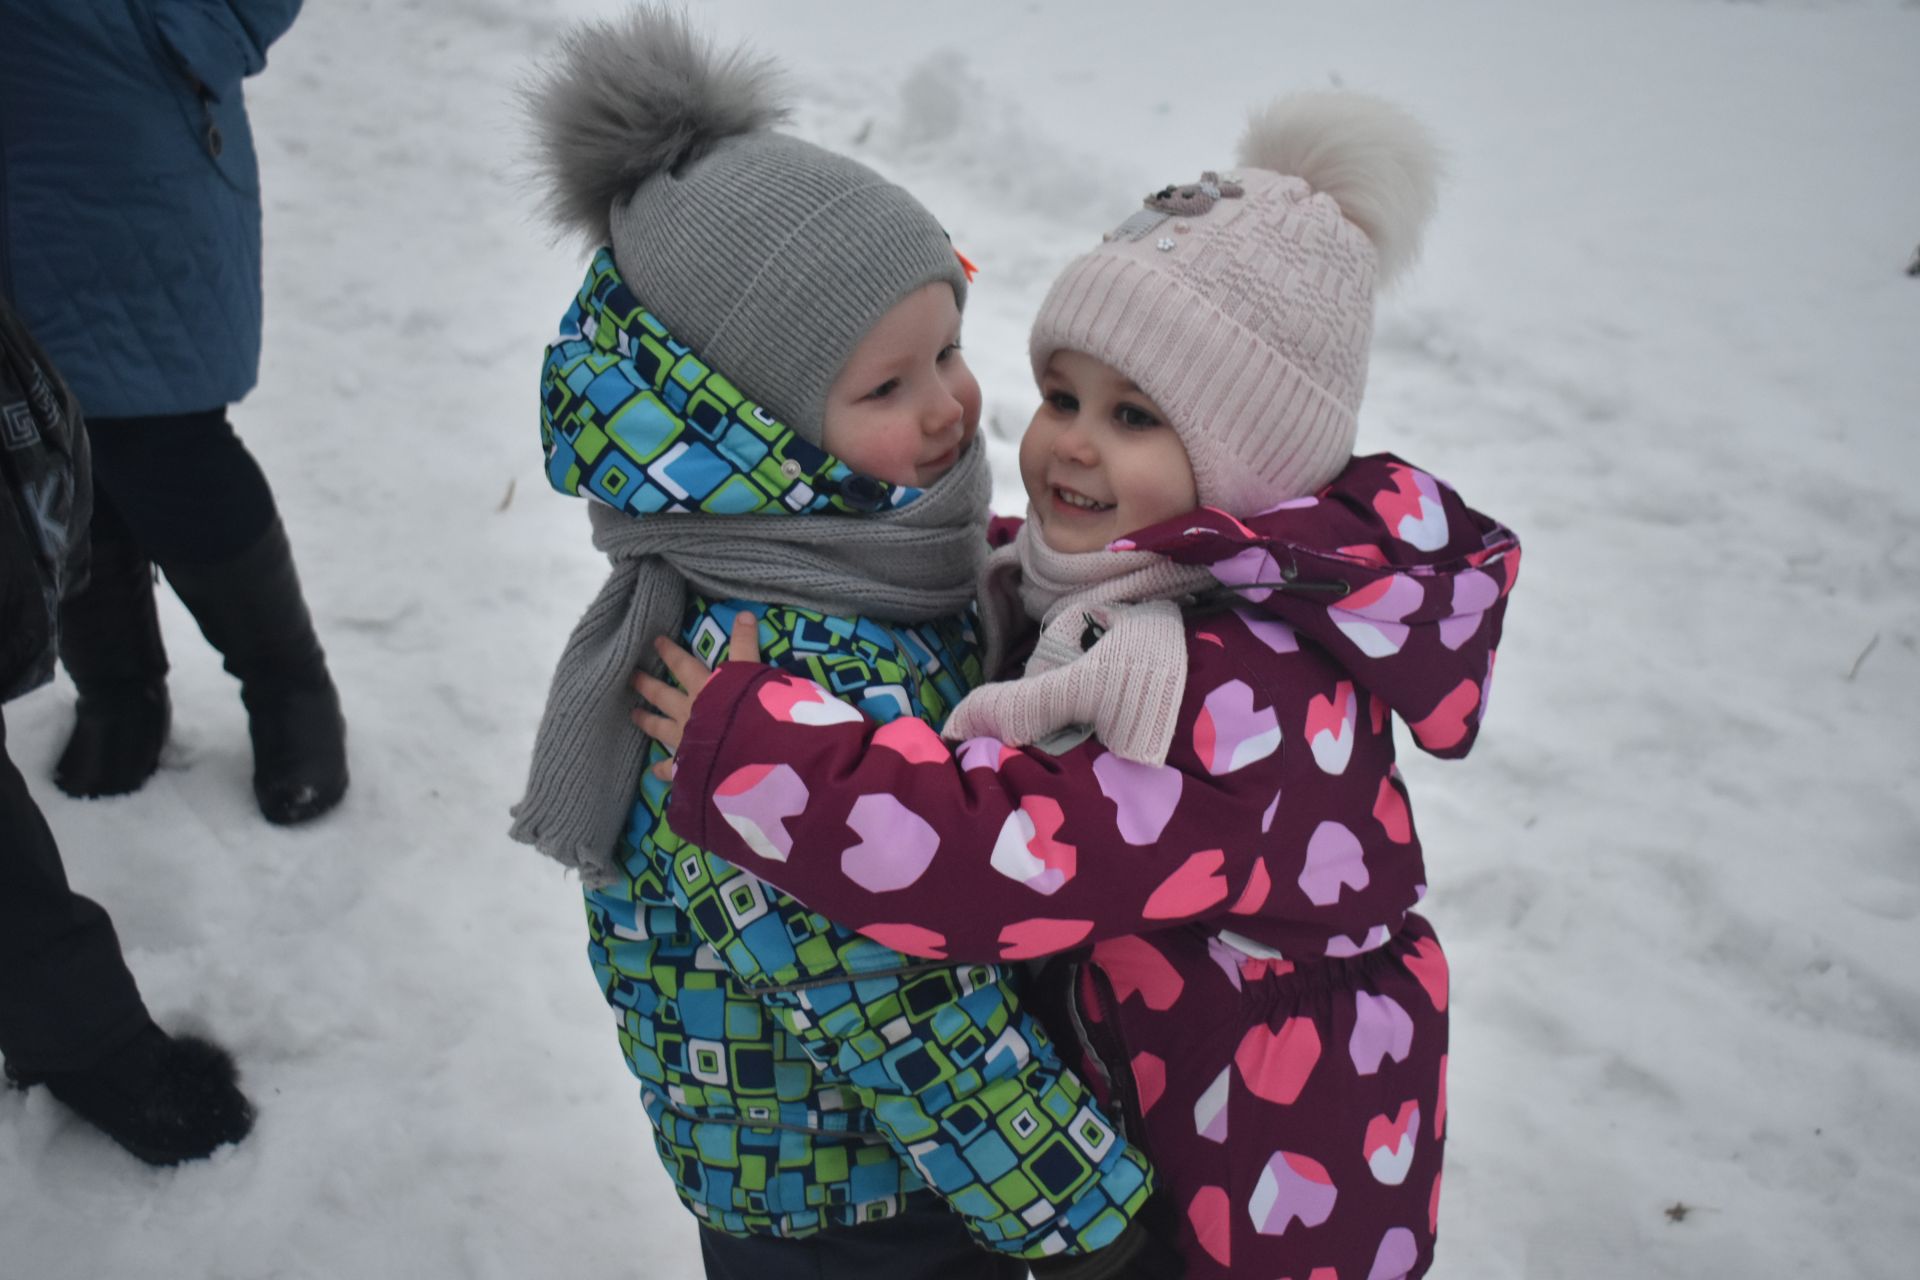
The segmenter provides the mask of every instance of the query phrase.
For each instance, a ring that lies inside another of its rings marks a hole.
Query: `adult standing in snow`
[[[170,1037],[152,1021],[122,957],[112,923],[100,906],[70,890],[52,833],[5,751],[5,720],[0,717],[0,1048],[9,1081],[21,1086],[43,1083],[63,1102],[143,1160],[160,1165],[205,1156],[218,1146],[246,1136],[254,1111],[236,1084],[233,1062],[221,1049],[195,1037]],[[0,305],[0,703],[51,679],[61,596],[85,577],[90,493],[85,435],[74,400],[4,303]]]
[[[347,787],[344,722],[267,479],[228,421],[227,412],[256,382],[261,337],[260,196],[241,80],[263,69],[267,47],[292,24],[300,0],[0,0],[0,288],[66,375],[90,423],[96,482],[92,584],[65,605],[60,654],[80,692],[75,725],[54,776],[69,795],[92,797],[136,791],[155,770],[170,722],[166,656],[154,604],[152,564],[157,564],[240,683],[250,720],[256,800],[269,822],[296,824],[333,808]]]

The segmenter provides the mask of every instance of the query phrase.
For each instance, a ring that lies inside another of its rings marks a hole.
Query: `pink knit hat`
[[[1413,260],[1434,200],[1438,153],[1421,125],[1392,104],[1349,91],[1287,97],[1256,114],[1239,149],[1241,168],[1155,193],[1095,249],[1072,263],[1054,283],[1034,323],[1029,348],[1036,378],[1056,350],[1080,351],[1120,370],[1165,411],[1189,454],[1201,503],[1246,516],[1318,490],[1342,471],[1351,456],[1368,365],[1375,290]]]

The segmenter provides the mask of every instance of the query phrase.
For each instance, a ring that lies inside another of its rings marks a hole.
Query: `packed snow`
[[[1051,274],[1156,187],[1228,163],[1247,107],[1284,90],[1343,83],[1420,112],[1448,147],[1450,175],[1422,268],[1384,304],[1360,446],[1413,458],[1518,529],[1528,548],[1486,734],[1466,763],[1406,760],[1455,988],[1447,1167],[1436,1280],[1905,1279],[1920,1261],[1920,289],[1903,271],[1920,237],[1920,4],[1686,0],[1148,4],[715,1],[696,16],[724,40],[745,37],[790,66],[798,133],[863,158],[918,193],[982,269],[967,319],[968,354],[986,389],[1001,510],[1020,509],[1012,445],[1032,408],[1024,332]],[[74,884],[109,907],[151,1008],[167,1027],[206,1030],[235,1050],[261,1119],[247,1143],[171,1172],[141,1166],[38,1091],[0,1095],[0,1273],[10,1278],[698,1276],[694,1224],[673,1198],[586,960],[577,886],[504,833],[554,657],[601,575],[579,502],[552,495],[538,465],[536,369],[584,263],[537,224],[512,89],[569,16],[614,11],[608,0],[314,0],[249,90],[266,187],[268,324],[261,384],[234,416],[274,482],[349,715],[354,785],[340,811],[303,831],[268,828],[252,808],[244,717],[234,685],[168,594],[176,730],[159,776],[135,797],[81,804],[48,782],[74,701],[66,681],[7,707],[8,743],[60,837]]]

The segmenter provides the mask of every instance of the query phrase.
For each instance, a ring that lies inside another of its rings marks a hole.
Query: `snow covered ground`
[[[863,157],[920,193],[982,268],[966,335],[997,437],[1001,503],[1017,502],[1011,443],[1031,409],[1023,333],[1050,274],[1154,187],[1228,161],[1245,107],[1284,89],[1346,83],[1416,107],[1450,147],[1452,176],[1421,272],[1384,307],[1361,447],[1393,449],[1439,472],[1520,531],[1529,548],[1488,731],[1468,763],[1407,762],[1456,983],[1449,1156],[1437,1280],[1808,1277],[1893,1280],[1920,1263],[1920,282],[1901,273],[1920,236],[1920,5],[1498,0],[1190,4],[715,0],[700,18],[789,61],[800,133]],[[586,963],[576,888],[503,834],[553,657],[600,575],[578,504],[547,492],[538,465],[534,375],[581,265],[532,222],[509,88],[567,15],[610,10],[605,0],[314,0],[251,91],[267,189],[269,322],[262,385],[235,416],[275,482],[347,704],[356,782],[341,811],[307,831],[271,830],[251,810],[243,716],[231,684],[169,596],[177,728],[160,777],[134,798],[78,804],[45,783],[73,700],[65,683],[7,708],[10,744],[63,841],[73,881],[111,909],[152,1008],[168,1026],[206,1028],[234,1047],[262,1114],[256,1136],[206,1164],[160,1173],[134,1163],[38,1092],[0,1096],[0,1274],[11,1277],[697,1276],[693,1227],[672,1198]]]

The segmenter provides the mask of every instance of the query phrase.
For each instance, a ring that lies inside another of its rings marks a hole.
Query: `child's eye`
[[[871,390],[864,398],[870,400],[885,399],[900,387],[900,379],[890,379]]]
[[[1064,414],[1071,414],[1077,412],[1079,408],[1079,403],[1076,397],[1069,393],[1062,391],[1053,391],[1046,394],[1044,398],[1047,405],[1055,411]]]
[[[1157,417],[1133,405],[1122,403],[1116,407],[1116,416],[1124,427],[1134,430],[1142,430],[1162,425]]]
[[[961,344],[957,342],[949,344],[941,350],[936,359],[938,363],[944,363],[952,355],[959,353],[961,350]]]

